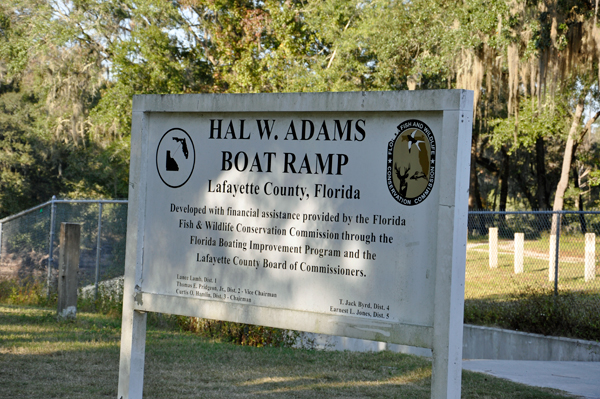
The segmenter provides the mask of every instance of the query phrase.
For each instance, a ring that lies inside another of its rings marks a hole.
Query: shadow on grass
[[[332,352],[283,348],[259,348],[212,342],[190,333],[155,329],[149,325],[146,343],[145,398],[240,398],[245,397],[302,398],[430,398],[431,366],[429,359],[389,352],[366,353],[346,352]],[[72,322],[56,322],[53,310],[0,306],[0,382],[2,397],[35,399],[40,398],[115,398],[117,393],[120,331],[119,320],[104,316],[91,314],[81,314]],[[486,376],[465,372],[463,376],[463,398],[558,398],[565,397],[548,390],[529,387]]]
[[[407,397],[428,398],[431,370],[427,359],[384,352],[375,354],[297,350],[286,348],[255,348],[212,342],[192,334],[150,328],[147,333],[146,349],[145,398],[232,397],[262,396],[275,397],[395,397],[396,387]],[[117,320],[94,314],[79,314],[76,321],[58,322],[53,310],[0,306],[0,383],[3,397],[28,398],[70,398],[115,397],[118,377],[120,327]]]
[[[187,345],[181,348],[185,353],[178,352],[173,353],[171,340],[166,338],[158,340],[151,338],[149,343],[151,348],[147,356],[147,378],[156,372],[162,376],[170,375],[168,387],[158,381],[146,382],[145,392],[150,397],[165,397],[175,391],[179,397],[195,396],[200,392],[207,397],[242,397],[253,396],[309,398],[350,397],[405,397],[428,398],[431,370],[428,360],[415,357],[398,355],[389,352],[373,353],[331,352],[299,350],[280,348],[259,348],[234,346],[229,344],[195,344],[192,349]]]

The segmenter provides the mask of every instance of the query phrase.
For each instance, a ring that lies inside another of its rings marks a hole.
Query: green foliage
[[[555,141],[563,143],[566,139],[566,134],[570,123],[568,111],[563,102],[556,103],[546,102],[540,104],[538,100],[530,97],[522,100],[519,105],[518,122],[513,115],[507,118],[499,118],[490,122],[490,126],[493,127],[493,133],[490,140],[497,152],[504,145],[508,146],[508,152],[511,153],[522,147],[527,151],[534,151],[536,140],[541,137],[549,141]]]
[[[46,307],[55,306],[57,298],[55,294],[51,295],[49,299],[46,294],[46,289],[45,285],[38,281],[31,279],[27,279],[19,281],[12,279],[0,280],[0,303],[12,305],[20,305]]]
[[[600,170],[596,170],[590,173],[590,185],[593,186],[600,186]]]
[[[79,0],[67,3],[42,0],[16,0],[0,6],[0,217],[47,200],[53,195],[65,197],[127,197],[132,96],[139,94],[379,90],[462,88],[476,90],[474,166],[479,167],[482,193],[472,192],[484,199],[492,189],[501,193],[503,207],[509,195],[516,203],[536,195],[547,203],[551,193],[524,193],[539,173],[531,158],[525,160],[518,151],[534,152],[536,140],[541,137],[550,175],[556,171],[555,158],[560,158],[575,99],[583,94],[598,99],[597,63],[591,39],[579,37],[589,29],[595,11],[589,3],[576,0],[556,3],[543,13],[536,2],[491,0],[448,2],[420,0],[405,2],[385,0],[365,1],[239,0]],[[509,167],[520,172],[507,174],[502,151],[508,151]],[[518,107],[518,118],[508,106],[510,98]],[[508,60],[509,48],[516,49],[516,59]],[[559,77],[546,84],[546,75]],[[516,75],[517,86],[508,85]],[[598,192],[592,190],[592,203]]]

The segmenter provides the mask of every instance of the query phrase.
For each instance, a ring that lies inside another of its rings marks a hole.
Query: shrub
[[[211,320],[194,317],[182,317],[179,318],[179,324],[182,330],[193,332],[205,337],[220,340],[218,341],[230,342],[241,345],[260,347],[266,346],[277,347],[290,347],[294,345],[301,333],[296,331],[239,323]]]
[[[47,307],[55,305],[57,299],[56,294],[51,294],[49,298],[46,293],[46,286],[41,282],[31,278],[21,280],[11,279],[9,280],[0,280],[0,302],[5,304]]]
[[[78,310],[90,312],[96,312],[118,318],[120,318],[122,314],[123,300],[123,295],[122,291],[110,289],[100,285],[98,288],[98,295],[96,299],[93,294],[83,295],[80,289],[77,304]]]
[[[496,326],[521,331],[540,334],[600,341],[600,313],[598,309],[600,302],[600,293],[574,292],[562,293],[555,297],[553,290],[528,287],[519,292],[507,301],[469,300],[465,301],[465,323]]]

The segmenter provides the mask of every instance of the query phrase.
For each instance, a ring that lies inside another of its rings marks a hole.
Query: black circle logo
[[[183,186],[190,178],[194,169],[195,163],[195,149],[194,144],[189,134],[182,129],[178,128],[174,128],[167,131],[160,140],[157,148],[156,157],[156,165],[159,176],[163,182],[169,187],[176,188]]]
[[[387,185],[392,196],[401,204],[410,206],[419,204],[425,200],[431,192],[435,181],[435,156],[436,148],[434,135],[429,127],[420,120],[408,120],[399,124],[395,138],[388,143],[387,158]]]

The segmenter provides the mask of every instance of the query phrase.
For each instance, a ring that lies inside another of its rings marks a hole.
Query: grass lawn
[[[255,348],[212,342],[189,333],[168,331],[149,326],[146,345],[145,398],[236,398],[249,397],[302,398],[430,398],[431,365],[428,359],[388,352],[368,353],[334,352],[280,348]],[[120,329],[120,319],[95,314],[80,313],[75,322],[56,322],[54,310],[14,306],[0,305],[0,398],[115,398],[117,393]],[[555,390],[530,387],[481,374],[463,371],[463,398],[529,398],[543,399],[571,397]]]
[[[471,241],[467,251],[465,299],[478,299],[503,300],[510,299],[511,294],[518,293],[530,287],[553,290],[555,282],[549,281],[548,262],[549,240],[547,235],[534,240],[525,240],[524,272],[520,274],[514,274],[514,246],[512,240],[499,240],[498,261],[498,267],[494,269],[489,268],[489,248],[487,240]],[[596,260],[596,279],[586,282],[584,278],[585,243],[583,235],[563,235],[560,241],[560,248],[558,288],[559,292],[572,291],[586,293],[600,293],[600,269]],[[600,258],[600,240],[596,239],[596,259]]]

